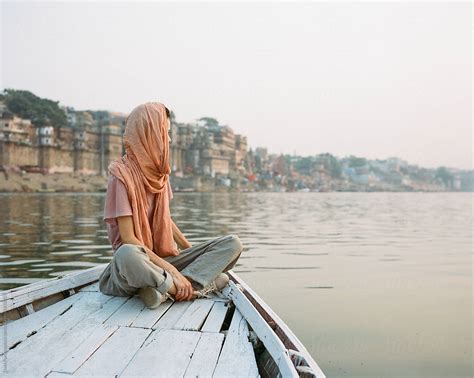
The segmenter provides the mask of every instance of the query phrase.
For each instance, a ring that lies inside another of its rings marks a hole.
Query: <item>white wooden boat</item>
[[[113,297],[102,294],[98,289],[98,277],[107,264],[104,264],[87,270],[9,290],[0,292],[3,322],[1,326],[3,369],[0,376],[38,376],[59,377],[76,376],[233,377],[326,377],[299,340],[288,327],[250,287],[232,271],[228,271],[231,281],[221,292],[213,293],[212,297],[181,302],[168,300],[154,310],[147,309],[138,297]]]

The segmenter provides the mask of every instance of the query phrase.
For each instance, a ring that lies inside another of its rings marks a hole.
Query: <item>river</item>
[[[192,244],[230,233],[239,235],[245,249],[233,270],[253,288],[288,325],[305,345],[328,377],[371,377],[472,376],[472,193],[176,193],[171,205],[171,216]],[[6,289],[106,262],[112,257],[102,217],[105,194],[46,194],[0,194],[0,289]]]

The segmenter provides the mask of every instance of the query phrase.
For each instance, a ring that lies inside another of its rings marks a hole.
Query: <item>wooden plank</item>
[[[81,297],[74,295],[43,309],[25,317],[9,322],[4,325],[0,326],[0,335],[7,335],[3,339],[1,350],[3,354],[5,351],[5,345],[7,350],[16,344],[26,339],[27,337],[45,326],[51,321],[64,312],[75,302]]]
[[[172,328],[174,329],[189,330],[199,330],[204,322],[212,307],[215,302],[211,299],[195,299],[192,303],[186,310]]]
[[[199,376],[204,377],[211,377],[215,368],[221,349],[224,338],[223,333],[202,333],[192,357],[191,361],[184,375],[186,377],[195,377]]]
[[[234,272],[231,270],[225,273],[229,274],[230,279],[241,286],[242,292],[265,320],[267,322],[283,343],[286,348],[295,350],[303,354],[305,360],[308,366],[312,369],[315,376],[319,378],[325,378],[325,375],[319,366],[307,350],[303,344],[281,318],[273,311],[269,305],[254,292],[248,284],[244,281]]]
[[[27,304],[56,293],[80,286],[86,283],[92,282],[97,280],[107,264],[101,264],[101,265],[65,276],[51,279],[13,289],[8,290],[2,293],[0,300],[0,313],[6,312],[10,310]]]
[[[105,323],[111,325],[125,326],[129,326],[138,316],[141,311],[146,307],[140,298],[136,296],[133,296],[122,306],[112,315],[107,319]]]
[[[99,290],[99,283],[98,282],[82,287],[83,288],[79,289],[79,292],[87,291],[91,291],[98,292]]]
[[[230,281],[228,285],[228,289],[224,291],[233,301],[239,311],[257,334],[258,337],[263,343],[279,368],[284,377],[298,377],[298,374],[290,358],[288,351],[280,340],[268,324],[256,310],[255,308],[235,284],[234,282]]]
[[[94,328],[94,330],[86,340],[76,349],[62,360],[62,361],[51,370],[54,372],[72,374],[104,343],[118,328],[118,326],[113,326],[101,324]]]
[[[260,377],[252,344],[248,341],[249,331],[247,323],[237,308],[236,308],[219,357],[214,374],[215,377],[241,376],[242,377]]]
[[[201,335],[201,332],[191,331],[186,331],[165,329],[153,331],[153,332],[144,344],[139,350],[130,363],[123,372],[121,377],[134,376],[178,377],[183,375],[189,363]]]
[[[172,300],[168,299],[168,300],[164,302],[156,309],[149,309],[145,307],[139,314],[136,319],[132,322],[130,326],[135,327],[147,328],[151,328],[163,315],[173,304]]]
[[[40,280],[27,285],[17,287],[7,290],[3,292],[3,297],[0,299],[1,301],[15,297],[19,295],[43,289],[52,285],[56,284],[60,281],[66,281],[70,279],[77,279],[82,282],[78,286],[84,285],[98,280],[87,280],[81,279],[85,277],[89,279],[91,273],[99,271],[101,273],[105,268],[108,264],[99,264],[99,265],[79,271],[75,271],[65,275],[60,275],[53,278]]]
[[[99,349],[75,372],[74,376],[107,376],[112,377],[120,374],[124,369],[149,335],[151,330],[139,328],[120,327],[117,331],[101,345]],[[156,363],[157,354],[149,362]],[[155,372],[152,370],[148,370],[148,374]]]
[[[97,325],[93,320],[106,320],[100,317],[105,304],[112,298],[99,293],[93,293],[84,292],[75,295],[82,297],[72,304],[71,308],[63,314],[59,316],[42,328],[35,334],[22,342],[17,346],[6,353],[9,369],[8,374],[24,376],[33,375],[45,375],[67,355],[73,351],[82,341],[88,337]]]
[[[175,301],[165,314],[152,326],[152,329],[171,329],[176,323],[186,310],[192,303],[192,301]]]
[[[35,301],[32,303],[34,307],[35,311],[39,311],[58,302],[63,300],[69,296],[63,294],[63,292],[58,292],[60,293],[53,294]],[[21,307],[17,308],[21,310]]]
[[[220,332],[223,323],[226,315],[229,308],[229,302],[216,301],[213,306],[204,324],[201,329],[201,332]]]

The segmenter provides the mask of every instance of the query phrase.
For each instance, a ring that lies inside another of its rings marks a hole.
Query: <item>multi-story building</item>
[[[31,144],[29,129],[31,126],[31,121],[29,120],[18,117],[7,111],[2,111],[2,117],[0,120],[0,140],[24,144]]]
[[[47,172],[76,172],[84,174],[106,174],[108,165],[124,153],[122,138],[127,115],[102,111],[76,111],[70,107],[62,107],[67,116],[68,126],[56,127],[49,125],[37,127],[28,120],[24,120],[8,112],[4,104],[0,101],[0,165],[9,166],[35,166]],[[173,120],[171,126],[170,162],[173,174],[177,176],[188,174],[207,175],[213,177],[217,175],[226,176],[233,172],[245,172],[250,163],[246,161],[247,157],[247,137],[240,135],[236,135],[230,127],[215,125],[211,127],[198,124],[189,124],[177,123]]]
[[[77,172],[87,174],[105,174],[108,165],[122,154],[122,129],[125,119],[118,114],[108,117],[100,124],[94,119],[91,113],[86,111],[74,112],[72,108],[63,108],[70,123],[66,126],[57,128],[49,125],[37,127],[29,121],[12,114],[5,107],[4,103],[0,102],[0,166],[36,167],[45,172]],[[109,119],[116,121],[121,124],[108,124]],[[102,111],[102,115],[108,113]]]

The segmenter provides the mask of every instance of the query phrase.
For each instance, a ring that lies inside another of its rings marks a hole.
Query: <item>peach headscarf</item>
[[[108,168],[109,173],[117,177],[126,187],[132,210],[132,215],[135,235],[138,240],[161,257],[178,255],[179,251],[175,246],[173,237],[169,204],[169,194],[167,187],[171,170],[169,162],[169,143],[168,126],[165,106],[158,102],[148,102],[134,108],[127,118],[123,141],[126,153],[120,158],[111,163]],[[147,216],[148,202],[146,190],[155,194],[155,207],[153,211],[153,219],[151,225]]]

